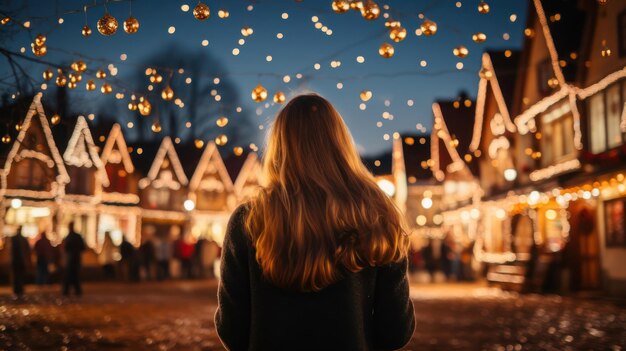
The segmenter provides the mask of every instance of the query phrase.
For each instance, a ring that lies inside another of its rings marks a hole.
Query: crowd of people
[[[462,245],[454,240],[452,235],[448,235],[442,240],[429,239],[426,244],[419,250],[411,250],[409,255],[410,259],[410,268],[412,272],[416,272],[423,271],[427,273],[431,282],[436,282],[436,273],[441,272],[446,281],[470,281],[474,279],[474,275],[472,267],[472,255],[473,245]]]
[[[138,282],[142,280],[156,280],[160,281],[176,277],[184,279],[205,278],[215,278],[214,264],[219,258],[221,249],[215,241],[204,239],[195,240],[189,236],[174,238],[163,236],[144,235],[140,247],[135,246],[122,234],[120,243],[116,244],[111,232],[106,232],[101,244],[94,252],[97,256],[97,263],[101,267],[100,274],[90,275],[92,279],[99,277],[104,280],[115,280],[127,282]],[[67,296],[72,290],[78,297],[82,294],[80,273],[84,271],[82,255],[88,249],[81,235],[76,232],[74,223],[69,223],[68,234],[59,245],[54,246],[45,232],[40,233],[32,248],[22,231],[22,227],[18,228],[15,234],[9,240],[10,249],[11,279],[14,295],[19,296],[24,295],[24,287],[34,269],[34,283],[38,285],[46,285],[52,282],[51,270],[61,272],[62,293]]]

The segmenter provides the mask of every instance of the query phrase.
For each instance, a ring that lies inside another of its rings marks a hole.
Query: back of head
[[[381,265],[401,260],[408,250],[408,239],[403,230],[399,213],[391,200],[377,186],[372,176],[362,164],[349,132],[340,115],[328,101],[317,95],[301,95],[291,100],[278,115],[272,127],[264,157],[264,178],[267,184],[252,201],[246,223],[246,228],[252,237],[256,250],[256,257],[266,278],[279,287],[301,291],[317,291],[341,279],[341,271],[357,272],[368,266]]]

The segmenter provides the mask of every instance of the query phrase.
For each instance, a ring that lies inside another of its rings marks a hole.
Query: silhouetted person
[[[35,242],[34,250],[36,254],[37,262],[36,283],[39,285],[44,285],[48,283],[49,272],[48,269],[49,264],[54,263],[54,249],[50,241],[47,237],[45,232],[41,232],[39,239]]]
[[[129,281],[137,281],[137,268],[136,251],[134,246],[128,241],[124,235],[122,235],[122,241],[120,245],[121,260],[120,264],[123,277],[124,280]]]
[[[155,246],[153,241],[151,237],[147,237],[141,245],[139,249],[141,264],[145,273],[146,280],[152,280],[153,268],[156,259],[155,254]]]
[[[23,295],[26,275],[30,264],[30,247],[26,238],[22,234],[22,227],[19,227],[15,235],[11,239],[11,267],[13,291],[15,295],[19,296]]]
[[[98,260],[102,267],[105,278],[111,280],[115,278],[115,265],[114,267],[115,259],[115,254],[117,249],[112,239],[109,231],[104,233],[104,238],[102,246],[98,255]]]
[[[434,251],[432,239],[429,239],[426,246],[422,248],[422,256],[424,260],[425,267],[430,276],[431,282],[434,282],[435,277],[435,273],[437,269],[437,263],[434,256]]]
[[[70,292],[70,288],[73,287],[76,295],[80,296],[82,293],[80,282],[81,258],[81,254],[85,249],[85,244],[80,234],[75,233],[74,222],[69,223],[69,233],[63,241],[66,262],[65,269],[65,275],[63,283],[63,294],[67,296]]]
[[[170,262],[172,255],[172,243],[168,238],[160,237],[156,243],[156,247],[155,254],[157,262],[157,279],[160,280],[166,279],[170,277]]]

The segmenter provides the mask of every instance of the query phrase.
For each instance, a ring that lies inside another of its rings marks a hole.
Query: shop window
[[[49,189],[48,185],[47,166],[40,161],[33,159],[23,159],[23,160],[14,164],[13,166],[15,170],[14,176],[14,181],[9,183],[9,188],[21,189],[25,189],[39,191],[43,191]]]
[[[621,12],[618,16],[618,24],[617,29],[618,29],[619,51],[619,56],[622,57],[626,56],[626,10]]]

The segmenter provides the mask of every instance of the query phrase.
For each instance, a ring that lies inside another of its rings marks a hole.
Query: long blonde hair
[[[263,174],[266,184],[250,202],[245,224],[246,229],[251,236],[256,250],[256,257],[266,278],[276,286],[297,291],[318,291],[340,279],[343,271],[357,272],[368,266],[377,266],[399,261],[407,255],[408,239],[399,213],[393,202],[379,188],[361,161],[348,130],[340,115],[328,101],[316,94],[296,96],[281,110],[273,124],[264,156]]]

